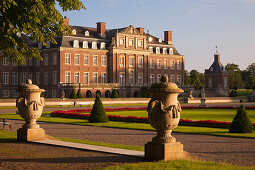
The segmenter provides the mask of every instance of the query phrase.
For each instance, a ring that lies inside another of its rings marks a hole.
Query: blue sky
[[[144,27],[145,31],[149,30],[150,34],[163,38],[163,31],[168,30],[173,31],[173,43],[179,52],[186,57],[185,69],[190,70],[194,69],[204,73],[204,69],[208,69],[212,63],[216,44],[221,55],[221,61],[223,65],[230,63],[238,64],[241,69],[246,69],[248,65],[255,62],[255,0],[88,0],[83,2],[87,9],[82,11],[60,12],[70,19],[70,25],[75,25],[95,27],[97,22],[106,22],[106,28],[112,28],[125,27],[131,25],[135,27]]]

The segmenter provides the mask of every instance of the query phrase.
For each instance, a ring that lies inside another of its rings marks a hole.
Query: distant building
[[[42,46],[42,44],[34,42],[30,45],[40,49],[43,62],[36,59],[31,60],[27,60],[26,64],[22,66],[3,60],[0,64],[0,98],[9,98],[17,96],[16,90],[19,83],[24,83],[28,78],[32,79],[33,83],[46,90],[45,97],[59,98],[63,89],[68,97],[74,87],[76,91],[80,88],[83,97],[94,97],[97,92],[103,97],[108,97],[113,89],[116,89],[121,97],[140,97],[142,87],[147,87],[156,82],[160,82],[161,75],[167,75],[170,81],[183,86],[184,78],[184,56],[179,54],[172,42],[172,31],[164,31],[164,40],[151,35],[144,32],[144,28],[135,28],[131,25],[125,28],[111,29],[106,29],[106,23],[102,22],[97,23],[97,28],[78,26],[70,26],[68,18],[64,18],[64,24],[68,26],[72,29],[72,35],[68,35],[55,37],[57,44],[47,42],[47,46]]]
[[[220,55],[216,50],[216,53],[214,55],[214,61],[212,65],[211,65],[209,69],[205,69],[205,85],[206,95],[209,96],[228,96],[229,94],[229,74],[225,69],[223,65],[221,64],[220,59]]]

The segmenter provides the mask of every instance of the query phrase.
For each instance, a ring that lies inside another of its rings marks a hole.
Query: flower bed
[[[184,126],[192,126],[205,127],[224,128],[229,128],[229,127],[231,124],[231,122],[225,122],[210,120],[198,120],[200,121],[191,120],[185,119],[187,120],[181,119],[180,120],[179,125]],[[127,122],[144,123],[148,123],[148,118],[146,117],[127,116],[120,116],[112,115],[108,115],[108,117],[110,121]],[[51,116],[56,117],[70,118],[77,119],[88,119],[90,114],[75,113],[73,112],[69,113],[66,111],[55,111],[51,113]],[[253,127],[255,127],[255,123],[253,123]]]

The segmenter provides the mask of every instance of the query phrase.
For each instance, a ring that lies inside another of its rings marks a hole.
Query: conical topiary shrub
[[[77,96],[75,92],[75,89],[73,88],[71,93],[69,97],[69,99],[77,99]]]
[[[116,89],[113,89],[111,94],[110,97],[113,98],[118,98],[118,94]]]
[[[240,108],[237,111],[237,113],[235,117],[232,122],[231,127],[230,125],[229,132],[232,133],[252,133],[253,131],[253,127],[247,115],[247,112],[244,106],[244,105],[241,104]]]
[[[80,87],[77,92],[77,98],[82,98]]]
[[[93,106],[92,110],[90,114],[89,121],[91,123],[102,123],[107,122],[109,121],[107,116],[104,110],[104,108],[99,95],[98,93],[96,96],[95,102]]]

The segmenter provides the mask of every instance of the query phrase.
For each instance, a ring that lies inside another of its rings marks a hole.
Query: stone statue
[[[198,106],[202,107],[206,107],[205,101],[206,101],[205,91],[204,88],[202,88],[201,93],[201,100],[200,98],[201,104]]]
[[[63,89],[61,92],[61,100],[64,100],[65,96],[65,91]]]

